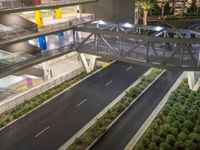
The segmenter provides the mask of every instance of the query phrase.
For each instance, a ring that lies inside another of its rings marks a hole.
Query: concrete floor
[[[79,68],[82,68],[83,67],[81,62],[82,61],[78,60],[78,54],[73,55],[75,56],[67,57],[62,57],[63,59],[57,61],[50,64],[50,69],[51,67],[53,77],[58,76],[64,73],[67,74],[65,73],[69,73]]]

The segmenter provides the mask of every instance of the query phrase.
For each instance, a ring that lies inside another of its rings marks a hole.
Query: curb
[[[90,74],[84,78],[82,79],[70,86],[60,93],[59,93],[46,101],[40,105],[36,107],[32,110],[28,112],[20,117],[18,119],[14,120],[5,126],[0,129],[0,132],[12,124],[18,121],[26,116],[27,116],[33,112],[34,111],[38,109],[44,105],[51,101],[62,94],[69,90],[75,86],[79,84],[83,81],[87,79],[97,73],[103,70],[105,68],[101,68],[97,70]],[[115,61],[112,61],[109,65],[113,64]]]
[[[110,124],[107,129],[106,132],[93,142],[87,149],[88,150],[94,146],[104,135],[108,132],[110,128],[112,128],[113,125],[117,122],[119,118],[123,116],[132,106],[148,89],[163,75],[165,71],[165,70],[161,72],[160,75],[155,78],[142,92],[136,97],[124,111]]]
[[[75,134],[65,143],[58,149],[61,150],[66,150],[66,148],[70,146],[75,140],[75,139],[79,137],[93,124],[94,124],[97,119],[101,117],[111,108],[119,101],[125,96],[126,92],[130,90],[132,88],[136,86],[141,80],[140,78],[137,80],[131,85],[122,93],[114,100],[106,107],[90,121],[82,128]],[[151,71],[153,69],[149,69],[145,74],[144,72],[144,75],[148,75]]]
[[[169,97],[174,90],[177,89],[177,88],[185,77],[185,75],[183,72],[181,75],[171,88],[163,98],[161,101],[153,111],[147,119],[139,129],[137,132],[130,141],[124,149],[125,150],[132,150],[142,136],[153,121],[161,110],[168,100]]]

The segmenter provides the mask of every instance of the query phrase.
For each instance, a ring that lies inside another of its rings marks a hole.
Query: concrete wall
[[[136,0],[99,0],[99,2],[91,4],[89,4],[81,6],[82,12],[85,13],[92,13],[96,14],[98,20],[99,19],[100,19],[108,21],[117,21],[124,22],[128,21],[129,22],[133,22],[134,20],[134,1]]]

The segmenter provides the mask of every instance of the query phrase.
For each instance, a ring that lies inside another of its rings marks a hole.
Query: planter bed
[[[135,145],[134,150],[146,150],[144,149],[153,150],[199,150],[200,148],[200,95],[200,91],[194,92],[190,90],[186,80],[184,80],[176,90],[169,97],[168,101],[160,112],[155,119],[147,129],[144,134],[140,139],[138,143]]]
[[[18,119],[22,117],[28,113],[29,113],[35,109],[40,106],[44,103],[51,99],[71,86],[81,80],[90,75],[84,72],[75,77],[60,84],[48,90],[25,102],[4,113],[0,114],[0,129],[4,128],[5,127],[13,122]],[[98,70],[100,68],[98,67],[94,70]]]
[[[96,120],[96,122],[90,127],[79,137],[66,149],[68,150],[83,150],[87,149],[99,139],[109,128],[112,124],[124,111],[127,107],[129,107],[136,97],[142,93],[161,73],[163,71],[159,69],[152,69],[151,73],[146,76],[142,76],[141,79],[140,83],[128,91],[124,97],[115,105],[103,115],[103,116]]]

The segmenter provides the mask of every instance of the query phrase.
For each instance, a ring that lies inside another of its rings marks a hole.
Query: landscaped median
[[[200,91],[196,92],[190,90],[188,84],[187,80],[183,80],[179,86],[169,97],[167,102],[154,120],[151,124],[147,129],[144,134],[140,139],[138,143],[135,145],[134,150],[146,150],[144,149],[153,150],[199,150],[200,148],[200,95]]]
[[[93,124],[79,137],[66,149],[69,150],[83,150],[88,148],[98,140],[110,127],[118,118],[124,112],[125,112],[128,107],[130,107],[130,106],[138,96],[150,86],[153,81],[158,78],[158,77],[163,71],[164,70],[156,69],[152,69],[152,70],[148,75],[144,76],[141,77],[141,81],[134,87],[130,89],[122,99],[104,114],[103,116],[96,120],[97,121]]]
[[[54,97],[58,95],[64,91],[71,86],[75,84],[79,81],[90,75],[84,72],[76,76],[71,79],[64,82],[46,91],[31,99],[19,105],[8,111],[4,113],[0,114],[0,129],[4,128],[5,127],[14,121],[22,117],[28,113],[32,111],[43,104],[44,103],[48,101]],[[97,70],[101,68],[102,67],[98,67],[94,70]]]

